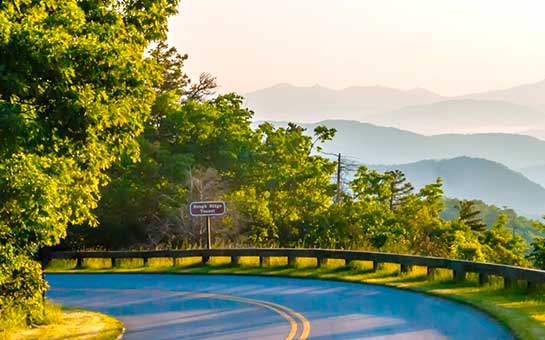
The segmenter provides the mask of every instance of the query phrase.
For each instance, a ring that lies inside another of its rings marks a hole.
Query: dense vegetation
[[[55,246],[64,239],[63,248],[162,248],[200,245],[204,238],[204,220],[188,217],[187,204],[194,200],[222,199],[228,202],[228,215],[214,221],[214,244],[269,246],[373,249],[523,265],[544,265],[544,239],[535,239],[528,258],[524,239],[509,232],[510,218],[502,213],[495,218],[490,229],[483,227],[474,203],[461,203],[459,216],[448,220],[441,217],[444,207],[441,179],[416,191],[399,170],[383,173],[360,167],[346,189],[335,184],[336,163],[318,154],[319,145],[334,138],[336,130],[317,125],[310,137],[295,123],[279,129],[267,123],[251,129],[252,112],[242,107],[242,98],[234,94],[214,96],[215,79],[205,73],[194,84],[183,72],[185,57],[159,41],[164,40],[167,17],[176,12],[177,0],[121,1],[42,1],[18,0],[0,4],[0,197],[0,318],[24,318],[28,324],[39,322],[45,288],[37,258],[45,247]]]
[[[99,202],[100,189],[108,180],[105,170],[123,154],[137,160],[139,147],[135,137],[141,131],[155,97],[153,86],[160,77],[153,59],[144,57],[144,51],[152,41],[165,39],[167,17],[176,12],[177,0],[123,1],[68,0],[60,1],[15,0],[0,2],[0,308],[2,319],[24,320],[28,323],[41,322],[43,305],[42,294],[46,287],[42,277],[39,263],[34,261],[41,248],[57,244],[65,236],[67,225],[81,224],[98,225],[93,210]]]
[[[336,162],[319,155],[319,146],[335,137],[336,130],[316,125],[312,135],[292,122],[280,128],[266,122],[251,128],[252,112],[242,107],[242,98],[234,94],[211,96],[215,83],[210,81],[192,86],[182,69],[185,58],[162,43],[152,53],[162,67],[165,80],[174,74],[169,85],[158,88],[158,95],[144,133],[139,139],[141,150],[141,161],[136,163],[127,158],[115,166],[110,173],[112,181],[105,189],[96,213],[101,224],[99,228],[74,227],[63,246],[70,248],[175,248],[202,245],[206,235],[204,220],[188,216],[187,205],[194,200],[226,200],[229,214],[213,221],[213,240],[216,245],[345,248],[401,252],[522,265],[529,265],[528,256],[529,246],[519,234],[513,235],[511,229],[524,230],[526,239],[531,240],[538,234],[530,221],[516,215],[512,210],[498,209],[477,201],[461,201],[444,199],[441,179],[415,190],[400,171],[378,172],[361,166],[346,187],[335,184]]]

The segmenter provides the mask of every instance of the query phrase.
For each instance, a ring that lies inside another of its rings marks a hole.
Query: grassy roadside
[[[99,313],[77,309],[54,307],[48,307],[48,313],[54,314],[51,318],[51,322],[47,324],[23,329],[11,329],[7,332],[0,332],[0,339],[18,340],[67,339],[106,340],[115,340],[123,333],[124,327],[120,321],[110,316]]]
[[[469,275],[465,283],[452,283],[450,271],[437,270],[431,278],[427,277],[425,268],[414,267],[410,273],[400,274],[398,265],[385,264],[376,272],[371,271],[371,263],[360,261],[355,262],[349,267],[345,267],[342,261],[330,260],[327,265],[316,269],[316,259],[298,259],[297,268],[288,268],[284,258],[271,258],[268,266],[259,267],[258,258],[241,258],[241,266],[233,266],[229,264],[229,258],[212,258],[206,266],[200,265],[200,258],[178,259],[174,267],[171,259],[151,259],[145,268],[141,259],[125,259],[117,261],[114,268],[109,261],[99,259],[87,259],[82,269],[74,270],[75,262],[68,260],[54,260],[50,266],[48,272],[89,273],[149,273],[265,275],[323,279],[384,285],[433,295],[470,305],[487,313],[512,330],[517,338],[525,340],[545,339],[545,291],[541,290],[530,292],[518,288],[506,289],[501,288],[501,279],[492,279],[491,283],[479,288],[477,276]]]

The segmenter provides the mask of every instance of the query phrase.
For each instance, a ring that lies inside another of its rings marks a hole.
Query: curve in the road
[[[66,305],[95,310],[113,315],[125,323],[126,328],[125,339],[147,339],[162,340],[183,338],[190,339],[306,339],[372,339],[514,339],[508,330],[486,315],[472,308],[445,300],[411,292],[379,286],[338,282],[287,278],[210,275],[91,274],[55,274],[46,276],[52,288],[48,293],[50,297]]]
[[[205,293],[195,293],[187,292],[180,295],[193,296],[200,298],[218,299],[230,301],[235,301],[260,306],[271,310],[279,314],[289,321],[291,327],[290,332],[286,338],[286,340],[291,340],[295,338],[298,332],[298,324],[297,320],[301,323],[302,329],[298,339],[302,340],[306,340],[310,333],[310,322],[301,314],[285,306],[261,300],[243,298],[221,294]]]

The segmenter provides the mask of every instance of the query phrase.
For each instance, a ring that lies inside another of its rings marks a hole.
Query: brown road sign
[[[190,214],[193,216],[220,216],[226,214],[226,207],[225,202],[221,201],[208,201],[204,202],[192,202],[190,205]]]

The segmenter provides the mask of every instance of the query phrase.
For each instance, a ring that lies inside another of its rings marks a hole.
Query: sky
[[[316,84],[337,89],[353,86],[385,86],[402,89],[423,88],[448,96],[505,88],[545,80],[545,1],[540,0],[273,0],[181,0],[180,13],[169,21],[169,43],[190,56],[185,69],[193,78],[204,71],[216,76],[223,92],[235,91],[242,94],[279,83],[289,83],[299,86],[312,86]]]

